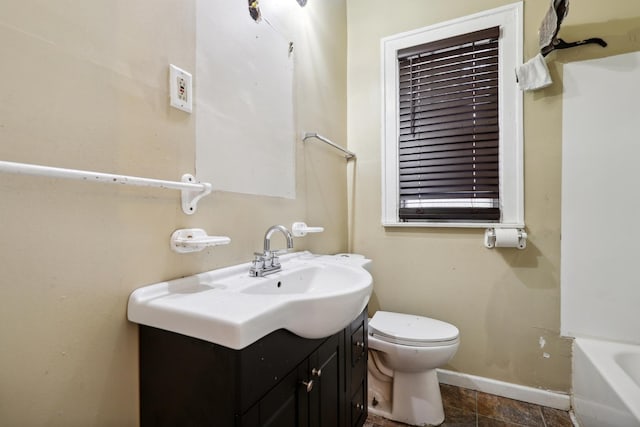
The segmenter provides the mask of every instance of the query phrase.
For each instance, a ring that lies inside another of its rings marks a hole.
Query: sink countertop
[[[281,256],[282,271],[263,277],[249,277],[250,262],[138,288],[130,295],[128,306],[128,317],[130,321],[201,339],[235,349],[241,349],[274,331],[283,328],[306,338],[321,338],[337,332],[366,307],[372,290],[372,277],[366,269],[371,261],[364,258],[348,255],[315,255],[308,252],[300,252]]]

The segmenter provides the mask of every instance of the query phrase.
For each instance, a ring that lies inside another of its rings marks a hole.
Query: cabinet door
[[[342,346],[344,334],[340,333],[330,338],[315,352],[309,357],[309,371],[310,377],[315,383],[309,397],[309,426],[314,427],[339,427],[344,425],[343,391],[344,387],[344,352]]]
[[[283,379],[277,385],[246,413],[241,417],[240,427],[306,427],[308,422],[308,413],[309,397],[306,388],[301,382],[301,377],[305,375],[307,370],[307,362],[295,369]]]

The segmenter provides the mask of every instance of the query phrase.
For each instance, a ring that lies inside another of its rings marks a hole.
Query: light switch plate
[[[193,97],[192,80],[192,75],[189,73],[170,63],[169,72],[170,105],[173,107],[189,113],[192,113],[192,101]]]

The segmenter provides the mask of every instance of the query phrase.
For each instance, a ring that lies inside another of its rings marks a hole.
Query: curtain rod
[[[96,182],[159,188],[181,190],[182,206],[184,214],[191,214],[195,213],[197,206],[197,202],[212,191],[212,187],[210,183],[197,183],[194,176],[188,174],[184,174],[180,182],[105,173],[45,166],[4,161],[0,161],[0,172],[37,176],[42,176],[78,180],[83,180],[89,182]]]

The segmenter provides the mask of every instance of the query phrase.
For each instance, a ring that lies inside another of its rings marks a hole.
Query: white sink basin
[[[370,264],[370,260],[349,256],[324,256],[301,252],[281,257],[282,271],[263,277],[249,277],[249,263],[215,270],[183,278],[142,287],[134,291],[129,298],[128,317],[130,321],[201,339],[235,349],[242,349],[277,329],[284,328],[301,337],[314,339],[329,336],[341,330],[365,308],[372,290],[372,277],[365,268]]]

